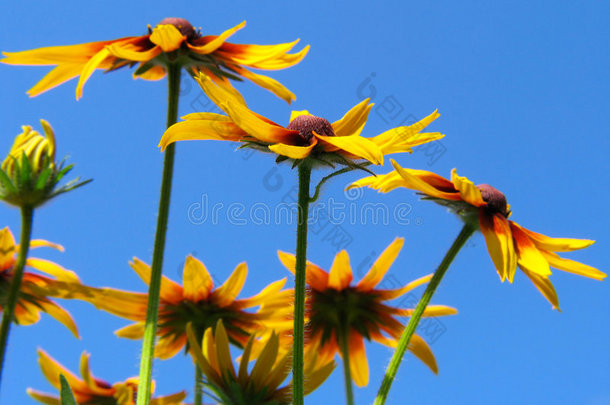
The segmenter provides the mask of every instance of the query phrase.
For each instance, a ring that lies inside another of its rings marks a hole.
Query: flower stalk
[[[476,225],[471,222],[466,222],[462,229],[436,270],[402,334],[395,351],[388,366],[377,396],[373,405],[382,405],[386,402],[389,391],[394,380],[401,362],[408,347],[410,341],[417,327],[426,308],[450,265],[460,250],[476,230]]]
[[[33,220],[34,210],[31,206],[23,206],[21,209],[21,221],[22,221],[19,251],[12,278],[6,303],[3,303],[4,308],[0,328],[0,384],[1,382],[3,368],[10,329],[19,295],[22,279],[30,244]]]
[[[152,388],[151,384],[155,337],[157,324],[163,260],[169,213],[175,153],[175,145],[171,144],[165,151],[159,207],[151,268],[152,269],[148,295],[147,315],[142,346],[142,355],[140,367],[139,386],[137,397],[137,405],[147,405],[150,399]],[[181,66],[175,62],[167,65],[168,89],[167,128],[177,122],[180,85]]]
[[[354,405],[353,385],[350,367],[350,362],[348,338],[349,334],[347,326],[340,335],[340,342],[344,374],[345,385],[346,401],[346,405]]]
[[[293,405],[303,405],[304,401],[304,328],[305,299],[307,234],[307,225],[310,200],[310,192],[311,164],[305,159],[298,167],[299,186],[298,205],[297,238],[296,254],[295,277],[294,329],[293,358]]]

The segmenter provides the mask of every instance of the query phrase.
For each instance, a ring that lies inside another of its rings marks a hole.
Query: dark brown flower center
[[[495,188],[487,184],[482,184],[476,186],[480,191],[483,199],[487,204],[486,208],[490,214],[499,213],[506,217],[508,216],[507,207],[507,201],[505,195],[501,192]]]
[[[196,31],[192,25],[186,19],[173,17],[169,17],[162,20],[158,25],[173,25],[179,30],[181,34],[185,35],[189,39],[196,38],[198,35]]]
[[[330,122],[323,118],[310,115],[300,115],[292,120],[288,125],[287,129],[299,131],[300,136],[309,144],[313,136],[313,132],[319,135],[326,136],[336,136]]]

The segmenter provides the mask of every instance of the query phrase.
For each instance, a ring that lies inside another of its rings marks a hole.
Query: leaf
[[[77,405],[77,404],[71,389],[65,377],[60,373],[60,380],[61,386],[60,395],[61,405]]]

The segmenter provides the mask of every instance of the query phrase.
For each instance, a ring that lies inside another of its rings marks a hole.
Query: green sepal
[[[60,391],[60,397],[61,405],[77,405],[77,402],[67,381],[63,374],[60,374],[60,382],[61,386]]]

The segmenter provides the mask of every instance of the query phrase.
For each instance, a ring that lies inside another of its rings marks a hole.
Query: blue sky
[[[488,183],[505,192],[513,210],[512,220],[546,235],[596,239],[595,246],[565,256],[608,271],[609,217],[605,212],[608,199],[610,104],[608,2],[524,1],[407,2],[293,3],[276,1],[238,2],[158,2],[144,2],[3,2],[0,51],[13,51],[139,35],[166,16],[184,17],[207,33],[216,34],[246,19],[249,25],[232,39],[244,43],[277,43],[299,39],[313,48],[302,63],[291,69],[270,73],[298,95],[292,108],[335,120],[365,96],[377,103],[362,134],[369,137],[438,109],[442,116],[429,128],[447,135],[438,145],[396,158],[403,166],[434,171],[447,177],[453,167],[476,183]],[[477,234],[459,254],[432,303],[456,306],[460,313],[422,330],[436,354],[441,373],[436,377],[410,355],[402,365],[389,404],[610,404],[610,304],[608,284],[556,271],[553,278],[563,312],[555,312],[522,274],[511,284],[499,282],[481,235]],[[126,70],[106,75],[96,72],[87,84],[81,101],[74,101],[74,81],[30,100],[24,93],[47,72],[47,68],[0,65],[2,111],[0,151],[7,152],[22,123],[37,126],[40,118],[48,119],[56,131],[59,155],[70,155],[76,173],[95,182],[36,211],[34,236],[64,244],[65,254],[38,250],[36,254],[75,270],[88,285],[145,291],[145,287],[127,264],[134,255],[149,263],[152,249],[162,156],[156,146],[165,126],[166,83],[134,80]],[[247,261],[250,271],[243,296],[254,294],[271,281],[290,276],[277,259],[276,250],[295,251],[295,226],[284,221],[261,225],[247,215],[259,204],[272,208],[291,196],[297,175],[288,165],[276,167],[271,155],[249,154],[223,142],[179,143],[164,274],[178,281],[185,256],[191,253],[204,262],[217,280],[224,281],[238,262]],[[354,173],[338,178],[325,188],[321,203],[342,202],[360,213],[364,203],[384,203],[392,218],[375,226],[361,218],[327,226],[310,236],[309,259],[328,269],[339,245],[336,235],[341,230],[354,268],[365,269],[366,261],[380,252],[397,236],[405,237],[405,247],[391,271],[388,283],[404,283],[433,271],[460,228],[459,221],[441,207],[418,200],[412,191],[400,190],[381,196],[370,190],[345,195],[342,188],[362,175]],[[78,302],[64,302],[79,326],[83,339],[75,340],[66,329],[44,314],[38,325],[13,328],[2,389],[2,404],[31,403],[25,387],[51,391],[35,363],[38,346],[75,371],[81,351],[90,351],[93,373],[112,383],[138,374],[140,343],[116,338],[112,332],[128,323]],[[154,373],[159,395],[192,388],[191,360],[181,355],[157,364]],[[286,125],[291,108],[262,89],[246,83],[236,85],[254,110]],[[355,391],[358,405],[372,402],[391,352],[376,344],[368,344],[371,384]],[[343,401],[342,373],[338,369],[324,386],[307,400],[312,404]],[[206,100],[193,81],[183,81],[180,114],[205,110]],[[0,226],[8,225],[18,235],[18,211],[0,205]],[[199,213],[205,202],[222,210],[216,221]],[[227,214],[232,203],[245,209],[235,219]],[[390,171],[388,163],[377,173]]]

